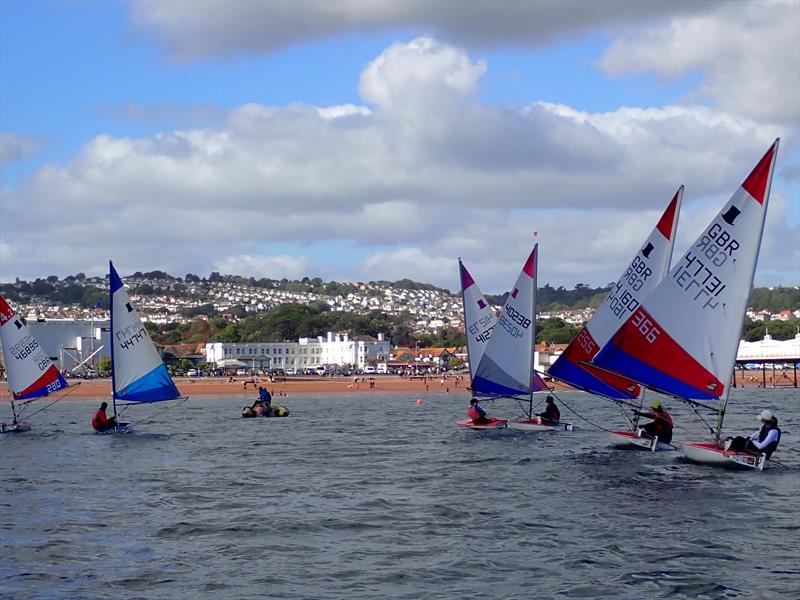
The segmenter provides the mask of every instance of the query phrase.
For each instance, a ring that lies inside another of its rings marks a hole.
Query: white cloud
[[[366,33],[417,26],[448,41],[482,47],[517,46],[528,48],[542,47],[561,37],[574,37],[599,28],[612,29],[676,15],[704,13],[714,8],[716,1],[692,2],[686,0],[635,2],[620,0],[597,1],[593,0],[538,0],[532,3],[513,0],[473,0],[466,2],[407,0],[400,2],[389,0],[307,0],[300,2],[274,0],[267,2],[228,2],[221,0],[138,0],[133,4],[132,19],[134,30],[152,38],[166,49],[172,58],[181,60],[274,52],[293,45],[324,39],[352,32]]]
[[[0,133],[0,165],[10,164],[9,163],[22,161],[34,155],[39,151],[41,144],[39,141],[31,137],[18,135],[9,133]]]
[[[217,127],[177,130],[141,138],[95,137],[67,164],[50,164],[3,191],[0,238],[9,248],[0,264],[0,280],[60,273],[104,273],[107,256],[115,259],[125,271],[162,269],[176,274],[219,269],[270,276],[308,273],[316,265],[298,256],[261,256],[265,244],[322,244],[347,240],[362,250],[375,248],[375,260],[329,274],[375,272],[371,280],[406,276],[454,286],[456,257],[473,258],[485,269],[486,290],[501,290],[514,279],[536,229],[542,236],[542,280],[556,284],[603,283],[615,278],[681,182],[687,185],[683,226],[704,206],[703,199],[726,200],[771,142],[774,133],[748,119],[695,106],[628,109],[593,115],[564,105],[536,104],[520,109],[480,105],[474,90],[487,66],[455,48],[426,38],[390,47],[363,70],[361,87],[375,107],[247,104],[228,112]],[[779,248],[766,246],[762,265],[778,260]],[[797,225],[791,223],[779,234],[798,240]]]
[[[628,38],[615,41],[601,59],[600,65],[610,76],[652,71],[665,78],[675,78],[697,69],[702,70],[704,78],[697,92],[711,97],[722,110],[737,113],[764,120],[790,121],[796,128],[800,106],[800,5],[795,1],[760,1],[756,2],[735,2],[704,14],[676,16],[665,25],[655,25]]]

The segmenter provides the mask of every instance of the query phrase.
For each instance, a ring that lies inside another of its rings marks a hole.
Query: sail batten
[[[113,265],[109,261],[110,282],[113,391],[114,398],[130,402],[154,402],[177,399],[181,396],[156,350],[154,345]]]

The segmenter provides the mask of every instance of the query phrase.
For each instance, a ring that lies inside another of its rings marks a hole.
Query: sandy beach
[[[404,378],[393,376],[376,376],[372,388],[369,377],[359,377],[357,382],[353,377],[309,377],[289,377],[284,381],[271,382],[261,378],[254,384],[252,379],[239,377],[230,382],[227,378],[198,378],[178,377],[174,379],[180,391],[187,396],[208,395],[240,395],[253,398],[257,386],[265,386],[276,397],[304,394],[367,394],[373,392],[406,392],[410,394],[468,394],[469,378],[462,375],[457,381],[452,377],[443,380],[437,377],[423,377]],[[91,380],[70,380],[71,386],[64,400],[108,397],[111,393],[111,379],[104,378]],[[760,388],[763,374],[759,371],[746,372],[743,381],[741,372],[736,372],[737,387]],[[776,371],[775,378],[780,388],[792,387],[793,375],[790,371],[782,377]],[[569,386],[556,382],[548,382],[549,386],[556,390],[571,390]],[[7,384],[3,381],[0,385],[0,397],[7,397]],[[766,372],[766,387],[773,387],[772,372]]]
[[[443,384],[440,378],[403,378],[391,376],[377,376],[372,387],[369,378],[354,381],[353,377],[326,378],[288,378],[284,381],[272,382],[260,379],[254,384],[252,379],[239,377],[230,382],[227,378],[198,378],[176,377],[175,382],[179,390],[187,396],[206,395],[233,395],[238,394],[248,397],[254,397],[257,386],[265,386],[276,397],[301,394],[356,393],[385,392],[432,393],[467,393],[465,387],[468,383],[468,378],[460,377],[457,384],[453,378],[446,379]],[[88,380],[69,380],[71,385],[64,400],[107,397],[111,395],[111,380],[107,378]],[[7,397],[7,386],[4,381],[0,386],[0,396]]]

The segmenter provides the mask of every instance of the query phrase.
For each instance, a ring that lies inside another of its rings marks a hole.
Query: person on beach
[[[117,425],[115,417],[108,418],[106,414],[107,402],[103,401],[98,409],[95,413],[92,420],[92,427],[97,431],[104,432]]]
[[[673,422],[671,416],[663,407],[659,400],[655,400],[651,405],[651,411],[648,413],[638,411],[634,411],[635,415],[651,418],[652,422],[646,424],[641,428],[649,437],[657,437],[659,442],[667,444],[671,443],[673,432]]]
[[[468,415],[474,424],[490,423],[487,415],[486,411],[481,407],[480,407],[478,398],[473,397],[470,402],[470,406],[468,410]]]
[[[560,420],[560,411],[556,405],[555,405],[553,396],[548,395],[546,399],[546,406],[545,411],[536,415],[539,417],[542,424],[557,424]]]
[[[778,425],[778,420],[770,410],[766,409],[761,411],[758,417],[761,423],[760,429],[746,437],[738,436],[734,438],[728,438],[725,443],[725,449],[740,452],[747,452],[755,454],[765,454],[768,459],[777,448],[781,438],[781,431]]]

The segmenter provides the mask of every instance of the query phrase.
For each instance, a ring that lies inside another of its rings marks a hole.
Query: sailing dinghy
[[[116,419],[118,401],[124,406],[140,404],[150,404],[165,401],[183,399],[157,352],[153,343],[136,310],[131,303],[129,295],[111,261],[109,261],[110,282],[112,382],[113,394],[113,412]],[[132,430],[133,423],[118,423],[112,431],[120,433]]]
[[[31,402],[68,387],[67,382],[49,356],[34,337],[25,323],[11,308],[4,297],[0,294],[0,341],[2,345],[8,384],[9,396],[12,412],[12,422],[0,422],[0,433],[24,432],[31,430],[31,423],[25,420],[25,410]]]
[[[474,383],[477,369],[496,324],[496,317],[490,306],[467,269],[459,257],[459,265],[462,293],[462,297],[467,343],[467,350],[471,381]],[[473,423],[472,419],[466,419],[455,421],[460,426],[475,429],[498,429],[507,427],[507,421],[502,419],[490,418],[488,423],[479,424]],[[482,395],[473,388],[473,393],[477,396]]]
[[[533,414],[533,393],[549,389],[534,368],[536,289],[538,261],[538,244],[535,244],[497,319],[488,342],[474,372],[472,383],[473,392],[478,395],[497,399],[511,398],[528,402],[524,417],[507,422],[508,427],[516,430],[533,432],[572,429],[570,424],[544,422]]]
[[[628,405],[641,410],[644,398],[643,391],[637,383],[619,374],[597,369],[590,362],[629,316],[664,278],[669,271],[678,219],[684,190],[682,185],[673,196],[658,222],[633,259],[601,305],[575,338],[548,370],[548,374],[576,388],[613,400],[621,406]],[[608,432],[612,445],[623,448],[639,448],[653,451],[674,449],[671,445],[659,444],[657,439],[642,433],[638,425],[638,415],[629,421],[629,430]]]
[[[698,416],[697,407],[705,407],[717,414],[716,427],[707,426],[715,438],[709,443],[682,443],[681,451],[691,461],[713,465],[740,466],[763,469],[767,461],[766,456],[725,450],[720,438],[738,346],[762,237],[773,172],[779,144],[777,139],[743,183],[665,278],[629,317],[595,358],[595,366],[617,372],[659,392],[687,401]]]

